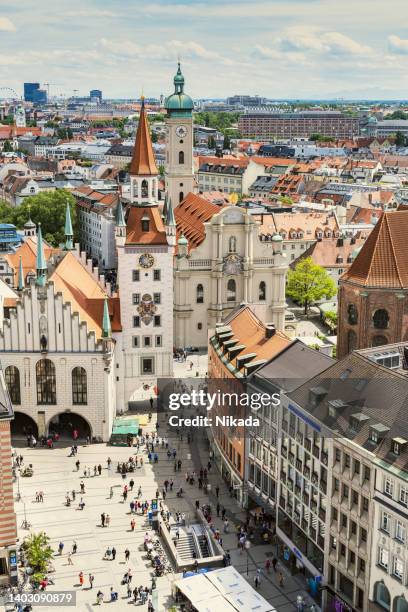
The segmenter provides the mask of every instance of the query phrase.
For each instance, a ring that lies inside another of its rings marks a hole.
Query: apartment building
[[[313,134],[317,133],[334,138],[352,138],[360,134],[359,118],[345,115],[336,111],[302,111],[294,113],[283,113],[275,112],[271,113],[253,112],[241,115],[238,122],[238,128],[243,138],[256,138],[268,140],[276,138],[290,139],[295,138],[308,138]]]

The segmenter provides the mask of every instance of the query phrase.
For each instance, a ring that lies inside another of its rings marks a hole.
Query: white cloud
[[[388,42],[389,50],[393,53],[403,55],[408,55],[408,39],[402,39],[396,35],[390,35],[388,38]]]
[[[66,17],[86,17],[84,18],[93,17],[107,17],[111,18],[120,16],[118,14],[111,11],[106,10],[90,9],[83,9],[85,10],[72,11],[68,11],[61,13],[61,16]]]
[[[312,52],[321,54],[344,55],[366,55],[372,53],[372,49],[368,46],[364,45],[341,33],[334,31],[324,32],[313,26],[300,26],[288,28],[278,39],[278,45],[281,50],[288,51]]]
[[[155,44],[141,45],[128,40],[118,41],[102,38],[100,44],[102,48],[118,57],[134,58],[159,60],[164,61],[177,59],[179,55],[183,59],[196,59],[211,60],[222,59],[218,53],[206,49],[199,44],[193,41],[186,41],[172,40],[159,45]]]
[[[13,22],[7,17],[0,17],[0,31],[16,32],[16,28]]]

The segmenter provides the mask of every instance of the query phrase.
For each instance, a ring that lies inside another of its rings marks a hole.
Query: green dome
[[[283,239],[281,235],[277,233],[273,235],[272,240],[274,242],[283,242]]]
[[[194,107],[191,97],[184,93],[184,77],[181,71],[180,63],[179,62],[177,72],[174,78],[174,83],[175,89],[174,93],[167,97],[165,103],[165,107],[168,111],[172,112],[181,113],[191,113]]]
[[[186,246],[188,245],[188,241],[183,234],[182,234],[178,240],[178,245],[182,246]]]

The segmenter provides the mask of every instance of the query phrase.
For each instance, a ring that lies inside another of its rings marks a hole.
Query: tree
[[[286,294],[304,307],[304,314],[307,315],[309,307],[317,301],[325,297],[329,299],[335,295],[336,291],[336,287],[334,282],[324,268],[313,263],[312,259],[309,257],[300,261],[293,270],[289,271],[287,282]]]
[[[54,554],[50,544],[50,538],[43,532],[38,533],[33,533],[24,540],[22,547],[27,565],[33,569],[32,578],[35,582],[39,582],[47,575],[50,562],[53,558]]]
[[[215,149],[216,147],[216,142],[214,136],[212,136],[212,135],[208,137],[208,142],[207,140],[208,148],[211,149]]]
[[[6,140],[4,143],[3,148],[3,152],[13,152],[13,147],[9,140]]]
[[[404,135],[401,131],[397,131],[396,134],[395,139],[395,143],[397,147],[401,147],[405,146],[406,142],[406,139]]]
[[[225,134],[224,137],[223,146],[223,150],[227,150],[231,149],[231,145],[229,136],[227,135],[229,134]]]
[[[66,205],[69,201],[73,226],[75,231],[75,222],[76,218],[75,199],[70,193],[64,190],[58,189],[54,191],[42,193],[26,198],[21,205],[15,208],[7,207],[9,210],[3,210],[6,214],[1,217],[3,222],[9,222],[14,224],[18,228],[22,229],[24,225],[30,217],[35,224],[41,223],[43,236],[47,242],[54,246],[58,246],[65,241],[64,230]],[[0,216],[3,211],[0,205]]]

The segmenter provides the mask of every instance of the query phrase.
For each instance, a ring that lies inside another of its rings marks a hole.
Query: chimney
[[[369,193],[368,196],[368,200],[369,204],[372,204],[372,193]]]
[[[273,337],[276,333],[276,328],[274,324],[270,323],[267,323],[265,329],[265,338],[268,339]]]

